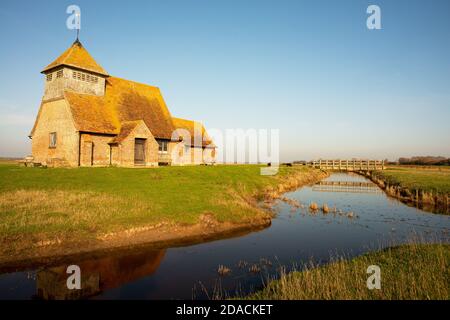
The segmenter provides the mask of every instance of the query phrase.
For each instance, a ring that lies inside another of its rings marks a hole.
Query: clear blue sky
[[[71,45],[76,35],[66,28],[66,7],[71,4],[80,5],[82,12],[81,41],[91,54],[111,75],[159,86],[173,115],[202,121],[210,128],[280,128],[282,161],[323,157],[367,157],[395,159],[400,156],[423,155],[437,155],[450,156],[450,1],[373,0],[333,1],[231,1],[227,0],[139,1],[1,1],[0,5],[0,156],[22,156],[30,153],[30,143],[27,137],[39,107],[44,81],[39,71]],[[369,4],[380,5],[382,13],[382,30],[369,31],[366,27],[366,9]]]

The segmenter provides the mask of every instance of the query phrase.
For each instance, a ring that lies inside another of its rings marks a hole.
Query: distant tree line
[[[398,163],[402,165],[450,165],[450,158],[447,158],[439,156],[413,156],[415,157],[407,158],[403,157],[399,158]]]

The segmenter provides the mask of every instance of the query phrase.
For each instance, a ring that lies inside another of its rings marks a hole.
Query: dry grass
[[[282,272],[279,280],[271,281],[265,289],[248,297],[250,299],[275,299],[280,300],[324,299],[328,300],[343,299],[387,299],[391,300],[416,299],[424,300],[433,299],[450,300],[450,271],[449,267],[450,257],[450,245],[444,244],[427,245],[423,244],[410,244],[372,253],[347,261],[343,259],[338,259],[327,265],[320,267],[312,265],[305,266],[306,270],[287,274]],[[381,269],[381,289],[368,290],[366,283],[368,277],[367,268],[371,265],[378,265]]]
[[[214,204],[219,206],[224,207],[229,209],[229,214],[227,217],[227,221],[234,222],[240,221],[242,222],[249,221],[257,219],[270,219],[271,217],[268,211],[263,209],[259,207],[257,201],[252,197],[247,194],[249,193],[245,191],[245,187],[239,186],[237,189],[229,188],[223,193],[221,197],[214,199]],[[218,221],[224,221],[220,216]]]
[[[218,270],[219,271],[217,271],[219,275],[224,276],[229,275],[231,273],[231,269],[223,265],[219,265]]]
[[[151,227],[162,224],[194,225],[200,222],[205,215],[212,217],[209,224],[224,222],[237,223],[266,223],[271,217],[269,210],[262,210],[257,201],[279,197],[280,193],[301,185],[306,181],[316,181],[324,176],[323,172],[307,168],[281,168],[277,176],[260,176],[260,166],[213,166],[167,167],[137,170],[122,168],[98,168],[62,169],[25,168],[14,165],[0,164],[0,241],[27,239],[51,240],[65,238],[84,240],[88,237],[96,238],[126,230],[146,230]]]
[[[111,195],[91,192],[81,192],[34,190],[18,190],[0,194],[0,237],[19,233],[23,236],[29,233],[39,233],[44,231],[51,234],[63,234],[67,232],[88,233],[94,233],[98,230],[104,230],[105,224],[111,229],[116,229],[124,226],[124,218],[129,219],[129,223],[146,216],[154,209],[151,203],[145,203],[132,198],[126,198],[115,197]],[[126,207],[127,211],[122,210]]]
[[[0,164],[8,164],[17,165],[19,160],[22,160],[22,158],[5,158],[0,157]]]

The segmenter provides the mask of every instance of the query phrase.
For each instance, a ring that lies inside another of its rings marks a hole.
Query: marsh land
[[[66,277],[65,269],[68,264],[78,263],[95,278],[112,280],[98,285],[90,293],[101,298],[147,297],[152,299],[171,298],[217,298],[245,296],[250,293],[249,298],[290,299],[448,299],[449,230],[450,224],[449,216],[425,212],[415,207],[409,207],[388,196],[379,188],[360,174],[328,173],[305,166],[281,167],[278,176],[260,176],[260,166],[167,167],[148,169],[99,168],[64,169],[24,168],[11,163],[0,164],[0,235],[1,247],[0,278],[0,297],[30,298],[37,289],[48,294],[43,297],[67,298],[58,283],[48,282],[51,276]],[[408,175],[418,175],[412,181],[423,189],[430,188],[445,190],[448,180],[445,172],[427,169],[395,168],[379,173],[407,186]],[[365,283],[367,263],[381,265],[385,281],[382,291],[368,291]],[[164,286],[141,285],[149,282],[164,282]],[[318,204],[318,210],[310,210],[310,203]],[[7,284],[21,282],[13,290]],[[412,275],[408,287],[405,283],[407,275]],[[330,211],[320,210],[326,205]]]
[[[280,279],[271,281],[266,288],[248,297],[249,299],[268,300],[354,300],[450,300],[450,271],[449,267],[450,261],[450,244],[421,244],[413,243],[368,253],[352,259],[346,260],[342,257],[331,262],[324,266],[306,265],[302,271],[292,272],[288,274],[282,273]],[[373,264],[380,267],[382,278],[382,286],[378,289],[369,290],[366,283],[368,276],[366,269]]]
[[[134,244],[142,242],[163,241],[269,226],[273,212],[260,206],[259,201],[270,200],[284,192],[321,179],[327,175],[323,172],[305,167],[280,168],[279,174],[274,176],[260,176],[260,166],[202,166],[166,167],[147,169],[106,168],[53,169],[19,167],[14,164],[0,164],[0,240],[1,246],[0,261],[17,257],[25,258],[29,252],[36,256],[49,254],[54,255],[49,248],[58,246],[65,253],[74,253],[78,250],[86,250]]]

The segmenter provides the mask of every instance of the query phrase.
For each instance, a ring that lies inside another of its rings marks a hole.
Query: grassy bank
[[[104,168],[52,169],[19,167],[11,164],[0,164],[0,241],[8,244],[21,239],[49,239],[75,237],[86,239],[113,232],[161,224],[194,225],[206,217],[218,223],[244,223],[262,219],[270,219],[270,213],[257,207],[257,201],[269,197],[274,197],[279,193],[312,181],[316,181],[325,175],[321,172],[304,167],[282,168],[277,176],[261,176],[259,166],[216,166],[164,167],[149,169]]]
[[[416,167],[393,167],[386,170],[377,172],[377,176],[381,177],[388,183],[392,185],[400,185],[411,190],[422,190],[427,192],[444,193],[450,194],[450,168],[446,167],[433,169]]]
[[[441,299],[446,300],[450,299],[450,270],[449,266],[450,260],[450,245],[440,244],[427,245],[423,244],[410,244],[364,255],[348,261],[340,259],[325,266],[315,268],[311,266],[304,271],[282,275],[280,280],[271,281],[265,289],[248,297],[250,299],[338,299]],[[369,265],[378,265],[381,270],[381,289],[368,290],[366,283],[369,276],[366,272]]]
[[[375,171],[370,173],[370,178],[382,188],[389,195],[401,200],[406,203],[413,203],[420,206],[424,210],[446,214],[450,214],[450,170],[446,167],[437,167],[433,168],[427,167],[400,167],[391,167],[386,170],[380,171]]]
[[[439,167],[435,169],[415,167],[393,167],[383,171],[376,171],[372,173],[372,180],[378,184],[390,195],[408,202],[414,202],[419,204],[440,207],[444,212],[448,211],[450,192],[450,169]]]

